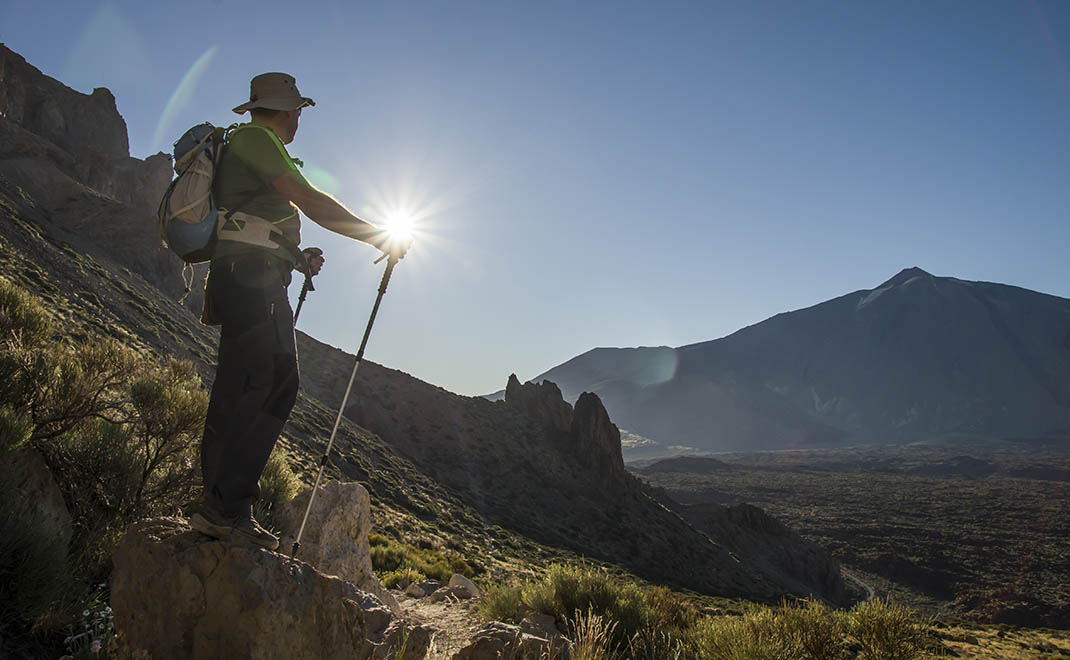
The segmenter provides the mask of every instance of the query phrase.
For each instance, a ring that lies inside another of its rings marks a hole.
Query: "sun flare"
[[[405,242],[411,242],[415,237],[415,219],[413,214],[407,212],[400,211],[389,214],[385,219],[385,227],[393,240]]]

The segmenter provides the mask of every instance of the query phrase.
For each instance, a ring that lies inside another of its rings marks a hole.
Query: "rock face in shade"
[[[123,657],[164,660],[170,658],[256,658],[266,660],[317,660],[325,658],[393,659],[403,637],[407,638],[405,660],[424,659],[431,638],[428,629],[418,627],[408,630],[378,598],[339,578],[323,575],[306,563],[260,549],[253,549],[216,542],[192,530],[180,519],[160,518],[140,521],[129,527],[115,554],[110,596],[117,629],[124,643]]]
[[[564,454],[572,459],[591,476],[589,483],[601,490],[621,490],[626,482],[619,429],[613,423],[597,395],[585,392],[577,401],[575,409],[563,399],[561,392],[555,383],[545,380],[538,384],[530,382],[521,384],[515,375],[510,375],[505,392],[505,404],[522,412],[544,427]]]
[[[53,225],[71,232],[65,238],[78,248],[91,244],[171,295],[181,292],[180,260],[162,246],[154,213],[173,175],[170,156],[160,153],[143,160],[130,157],[126,125],[117,110],[113,94],[101,87],[88,94],[80,93],[41,73],[17,54],[0,43],[0,176],[16,181],[39,204]]]
[[[590,393],[583,393],[577,401],[573,414],[569,434],[573,444],[572,450],[580,464],[590,469],[591,473],[596,476],[602,488],[611,490],[623,487],[625,480],[625,472],[621,450],[620,430],[613,423],[597,395]]]
[[[382,587],[373,571],[368,537],[371,526],[370,499],[367,490],[358,483],[331,482],[322,485],[314,498],[297,557],[313,566],[322,573],[339,577],[350,582],[362,590],[374,594],[395,613],[400,613],[399,605],[395,597]],[[283,532],[279,551],[289,554],[308,505],[311,489],[306,489],[292,500],[278,505],[274,513],[275,522]]]
[[[555,383],[546,380],[539,384],[531,382],[521,384],[514,374],[509,376],[505,396],[505,400],[507,404],[523,412],[544,425],[560,431],[570,431],[573,407],[563,400],[560,390]]]

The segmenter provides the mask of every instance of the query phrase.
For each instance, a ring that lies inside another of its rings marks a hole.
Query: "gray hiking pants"
[[[251,506],[260,493],[259,478],[296,399],[298,388],[297,358],[292,314],[286,290],[291,278],[289,265],[265,253],[220,258],[212,261],[206,292],[207,311],[222,324],[216,375],[212,388],[201,448],[202,475],[206,502],[230,517],[251,516]]]

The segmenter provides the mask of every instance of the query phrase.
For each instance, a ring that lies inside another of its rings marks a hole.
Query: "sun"
[[[389,233],[392,240],[400,242],[412,242],[415,234],[415,217],[412,213],[405,211],[399,210],[388,214],[385,220],[385,228]]]

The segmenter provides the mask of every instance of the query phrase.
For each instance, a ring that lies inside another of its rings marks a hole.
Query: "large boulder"
[[[366,489],[359,484],[346,482],[328,482],[316,492],[297,556],[324,574],[337,576],[350,582],[362,590],[374,594],[395,613],[400,613],[400,607],[395,597],[383,588],[373,571],[368,536],[371,525],[370,498]],[[282,531],[280,550],[289,554],[301,524],[312,490],[307,489],[290,501],[276,505],[274,515],[275,523]]]
[[[424,659],[431,635],[425,627],[407,628],[378,598],[341,579],[324,575],[304,562],[271,552],[210,540],[176,517],[142,520],[130,526],[115,553],[110,597],[125,657],[162,660],[173,658],[257,658],[263,660],[394,659],[404,639],[404,660]]]
[[[0,476],[5,486],[6,504],[11,514],[39,532],[53,544],[65,553],[72,535],[72,519],[66,507],[63,496],[44,460],[36,450],[28,446],[16,451],[0,455]]]

